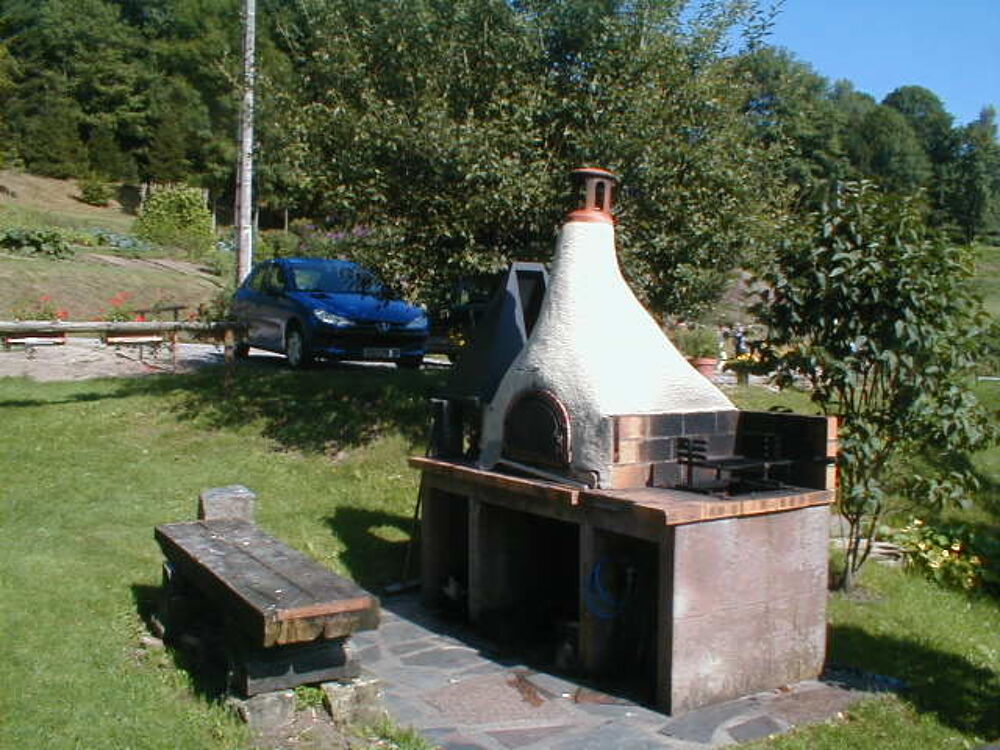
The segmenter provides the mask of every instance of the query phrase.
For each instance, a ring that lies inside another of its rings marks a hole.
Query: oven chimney
[[[618,183],[618,177],[603,169],[587,167],[575,170],[571,173],[574,179],[580,183],[581,191],[581,205],[567,215],[566,221],[595,222],[614,224],[614,220],[612,212],[614,191]]]

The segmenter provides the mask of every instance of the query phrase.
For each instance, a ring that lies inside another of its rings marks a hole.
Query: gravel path
[[[29,349],[19,346],[0,351],[0,377],[25,377],[40,381],[79,380],[103,377],[127,377],[176,372],[190,372],[202,367],[222,364],[224,360],[222,345],[181,343],[177,345],[176,364],[172,360],[169,346],[163,345],[157,351],[147,345],[140,348],[136,346],[118,347],[104,345],[98,339],[68,338],[65,344],[36,346]]]

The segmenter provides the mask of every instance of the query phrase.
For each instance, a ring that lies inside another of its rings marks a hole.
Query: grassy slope
[[[0,224],[16,224],[29,227],[56,226],[67,228],[99,227],[122,232],[129,231],[134,217],[114,203],[106,207],[95,207],[84,203],[78,199],[79,192],[75,180],[59,180],[0,169]]]
[[[124,268],[79,258],[72,260],[56,260],[0,257],[0,319],[9,319],[16,308],[30,307],[43,295],[52,296],[52,304],[68,311],[71,320],[91,320],[99,317],[102,310],[110,309],[109,300],[119,292],[128,292],[133,295],[130,303],[133,308],[148,308],[157,303],[182,304],[193,310],[201,303],[209,301],[221,288],[205,278],[152,268]]]
[[[133,295],[131,302],[133,308],[148,308],[158,303],[186,305],[193,310],[214,297],[220,286],[204,278],[154,268],[121,268],[89,260],[81,247],[81,255],[71,260],[30,259],[0,256],[0,319],[9,319],[14,309],[30,308],[43,295],[51,296],[54,307],[67,309],[72,320],[90,320],[100,316],[101,311],[109,307],[108,300],[119,292],[128,292]],[[0,171],[0,185],[14,193],[13,197],[0,191],[0,226],[75,229],[102,228],[126,233],[130,231],[134,218],[116,204],[103,208],[89,206],[77,200],[76,182],[39,177],[8,171]],[[147,251],[144,256],[156,257],[156,251]]]

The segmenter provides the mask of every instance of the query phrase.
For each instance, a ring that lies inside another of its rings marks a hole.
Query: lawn
[[[198,493],[208,487],[242,482],[259,493],[259,524],[339,571],[372,586],[399,578],[416,492],[416,479],[405,463],[406,455],[419,451],[424,432],[424,397],[434,378],[415,373],[313,373],[303,378],[286,371],[257,376],[247,371],[230,394],[223,393],[216,375],[40,385],[19,379],[0,380],[0,405],[6,439],[0,452],[0,573],[4,594],[0,599],[0,682],[0,747],[97,748],[245,747],[245,732],[162,652],[141,647],[144,625],[139,613],[148,610],[160,581],[160,554],[151,535],[155,523],[194,518]]]
[[[155,523],[193,518],[200,490],[239,482],[259,493],[258,523],[332,568],[374,588],[400,578],[416,493],[416,474],[406,466],[406,455],[422,452],[427,428],[425,397],[440,385],[440,373],[328,370],[304,373],[246,367],[228,391],[216,370],[188,376],[40,384],[18,379],[0,380],[0,407],[6,436],[0,456],[4,480],[0,492],[0,635],[4,658],[0,662],[0,747],[95,748],[247,747],[246,731],[165,652],[143,646],[144,614],[152,606],[160,580],[160,554],[151,536]],[[898,572],[872,568],[858,596],[833,596],[831,606],[831,659],[837,664],[904,680],[909,690],[861,706],[844,720],[772,741],[770,747],[941,747],[1000,737],[1000,603],[989,598],[971,599]],[[744,406],[805,405],[805,397],[752,388],[737,394]]]

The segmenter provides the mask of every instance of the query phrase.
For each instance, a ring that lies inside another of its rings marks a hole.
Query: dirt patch
[[[0,350],[0,377],[24,377],[39,381],[83,380],[104,377],[135,377],[154,374],[191,372],[202,368],[225,364],[222,346],[207,344],[177,344],[176,358],[166,344],[156,348],[146,345],[140,348],[134,345],[118,347],[105,345],[96,339],[68,338],[65,344],[53,345],[49,344],[30,347],[16,346],[9,350]]]

